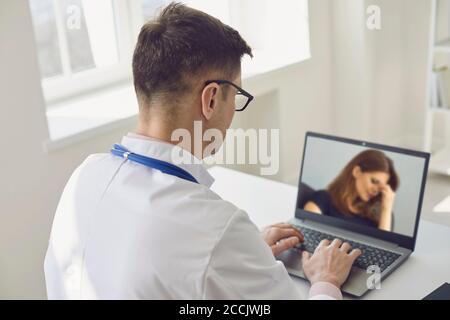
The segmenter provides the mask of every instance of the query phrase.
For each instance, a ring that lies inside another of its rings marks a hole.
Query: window
[[[131,55],[134,44],[134,39],[145,18],[150,18],[164,2],[156,0],[133,1],[111,0],[29,0],[35,35],[43,90],[47,102],[53,102],[106,86],[116,82],[125,81],[131,79]]]
[[[158,10],[171,1],[164,0],[29,0],[33,21],[43,88],[46,101],[50,103],[96,89],[131,79],[131,56],[136,37],[143,22],[153,17]],[[309,48],[308,9],[307,0],[285,0],[281,2],[274,0],[185,0],[186,4],[204,11],[216,17],[237,29],[253,48],[255,57],[251,62],[247,58],[243,64],[243,77],[264,72],[309,58]]]
[[[44,96],[47,103],[47,116],[50,138],[46,149],[56,148],[102,131],[109,127],[116,127],[121,123],[131,121],[138,111],[136,100],[132,84],[131,59],[137,36],[143,23],[154,16],[170,0],[28,0],[32,17]],[[251,46],[255,57],[251,61],[247,56],[243,62],[243,78],[277,69],[309,58],[308,0],[303,0],[184,0],[186,4],[204,11],[218,18],[238,30]]]

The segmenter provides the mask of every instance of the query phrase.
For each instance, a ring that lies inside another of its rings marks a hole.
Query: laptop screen
[[[409,237],[414,236],[417,216],[420,210],[424,172],[427,162],[425,157],[399,149],[349,140],[335,140],[325,136],[308,135],[306,141],[297,205],[299,209],[303,209],[309,213],[336,218],[346,223],[391,232]]]

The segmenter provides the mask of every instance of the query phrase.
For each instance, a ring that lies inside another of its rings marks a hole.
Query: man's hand
[[[347,243],[342,244],[342,240],[334,239],[331,244],[328,240],[322,240],[316,249],[313,255],[305,251],[302,254],[302,260],[303,270],[306,276],[312,284],[319,282],[327,282],[332,284],[339,288],[344,283],[348,276],[352,265],[357,258],[361,255],[361,251],[357,249],[351,251],[351,246]]]
[[[300,232],[290,224],[284,223],[279,223],[266,227],[262,232],[262,236],[264,240],[271,248],[274,255],[275,256],[279,255],[280,253],[293,247],[299,243],[304,241],[304,237]]]

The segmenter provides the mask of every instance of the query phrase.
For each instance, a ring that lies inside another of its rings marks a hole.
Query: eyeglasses
[[[235,98],[235,111],[242,111],[246,109],[246,108],[249,104],[254,98],[252,95],[238,86],[231,82],[226,80],[209,80],[205,82],[205,86],[206,86],[212,83],[216,83],[220,85],[225,84],[230,85],[237,89],[237,92]]]

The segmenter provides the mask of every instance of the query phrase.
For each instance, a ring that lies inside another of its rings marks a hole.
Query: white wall
[[[333,113],[336,125],[336,134],[351,137],[358,137],[365,139],[369,138],[371,129],[370,122],[369,98],[370,80],[372,79],[371,60],[370,52],[367,47],[366,41],[365,20],[365,5],[364,1],[340,0],[332,2],[333,13],[332,18],[332,52],[333,102],[334,106]]]
[[[377,0],[385,8],[386,28],[377,34],[368,34],[360,29],[364,21],[365,7],[353,0],[312,0],[310,4],[311,60],[250,80],[245,85],[250,91],[268,97],[251,106],[246,120],[236,118],[236,125],[248,126],[277,125],[281,128],[281,170],[276,179],[293,183],[297,180],[304,134],[308,130],[384,140],[404,135],[405,131],[417,134],[422,114],[411,111],[404,122],[403,110],[421,110],[422,106],[412,98],[405,104],[405,88],[397,88],[397,83],[412,75],[420,75],[422,55],[415,53],[402,62],[402,53],[406,51],[396,42],[406,37],[410,46],[414,43],[415,33],[424,33],[402,23],[397,17],[403,15],[406,0],[385,1]],[[105,151],[125,133],[133,128],[123,128],[48,154],[42,152],[42,142],[48,138],[43,99],[39,84],[39,74],[33,39],[32,27],[26,0],[0,0],[0,118],[1,150],[7,150],[0,159],[1,176],[0,185],[0,298],[45,298],[43,271],[43,261],[52,219],[59,196],[71,172],[89,153]],[[399,109],[394,111],[388,130],[379,130],[375,121],[383,122],[391,109],[398,105]],[[256,105],[264,109],[277,108],[273,117],[258,117]],[[419,5],[408,14],[419,14],[426,0],[419,0]],[[419,82],[410,81],[407,89],[421,90]],[[407,71],[415,63],[417,71]]]
[[[374,1],[366,0],[366,6],[370,4],[379,6],[381,10],[381,29],[374,31],[364,28],[367,41],[371,54],[371,61],[367,62],[371,65],[371,76],[369,106],[370,111],[368,121],[370,128],[370,139],[386,143],[396,143],[396,140],[403,135],[406,129],[407,123],[404,118],[409,108],[405,101],[407,95],[406,80],[407,73],[409,69],[405,59],[411,53],[406,50],[404,38],[406,34],[406,26],[410,24],[409,18],[403,13],[404,8],[409,4],[404,0],[378,0]]]
[[[336,134],[387,143],[398,143],[398,138],[403,136],[408,122],[404,120],[409,108],[405,101],[407,95],[406,76],[409,68],[404,58],[410,55],[404,44],[404,37],[410,34],[406,32],[409,22],[403,12],[407,2],[403,0],[379,0],[363,1],[339,0],[333,2],[333,47],[334,51],[333,56],[334,79],[333,86],[335,109],[335,115],[337,123]],[[370,5],[378,5],[381,10],[381,30],[369,30],[366,25],[367,14],[365,9]]]
[[[310,32],[310,42],[311,58],[298,64],[252,79],[244,83],[245,88],[257,95],[266,94],[269,99],[256,99],[243,114],[236,114],[234,121],[234,127],[253,128],[280,128],[280,173],[274,177],[267,177],[293,184],[297,184],[304,139],[305,131],[317,131],[327,133],[333,133],[332,79],[331,58],[332,51],[331,44],[331,0],[315,0],[309,2]],[[260,172],[255,168],[251,169],[241,166],[232,166],[253,173]],[[267,118],[268,112],[272,114]]]
[[[337,134],[371,140],[377,142],[421,149],[423,140],[426,92],[427,61],[430,18],[430,0],[366,0],[360,1],[338,0],[333,2],[333,34],[332,38],[333,46],[332,60],[333,74],[333,95]],[[369,30],[366,26],[366,8],[370,5],[378,5],[381,10],[381,30]],[[435,134],[438,138],[443,136],[444,122],[437,119]],[[436,114],[436,118],[443,117]]]

